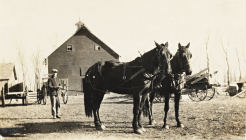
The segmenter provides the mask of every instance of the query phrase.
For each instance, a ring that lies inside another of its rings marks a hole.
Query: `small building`
[[[8,90],[8,87],[10,87],[15,84],[17,83],[17,78],[15,66],[13,63],[0,63],[0,91],[6,90],[4,91]]]
[[[82,79],[84,76],[88,68],[97,62],[100,61],[112,60],[119,61],[119,55],[109,47],[102,41],[88,30],[88,28],[80,21],[76,24],[78,28],[74,35],[73,35],[59,47],[52,53],[48,56],[48,72],[50,73],[53,68],[59,69],[58,70],[58,78],[62,80],[65,84],[68,84],[68,90],[82,91],[83,87],[82,86]]]

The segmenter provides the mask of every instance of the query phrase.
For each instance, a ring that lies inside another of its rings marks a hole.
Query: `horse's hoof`
[[[179,127],[184,128],[184,125],[182,124],[179,125],[181,126]]]
[[[152,124],[156,124],[157,122],[154,120],[152,120]]]
[[[97,131],[98,130],[101,130],[102,131],[106,129],[107,128],[103,125],[98,125],[100,126],[96,126]]]
[[[138,130],[134,130],[134,133],[139,134],[143,134],[144,132],[140,129],[136,129]]]
[[[143,130],[141,131],[146,132],[146,129],[143,127],[141,127],[140,130]]]
[[[161,128],[165,129],[169,129],[169,125],[163,125],[163,127]]]
[[[153,125],[153,126],[157,123],[155,122],[157,121],[153,120],[149,122],[149,125]]]
[[[177,127],[184,128],[184,125],[182,124],[178,124]]]

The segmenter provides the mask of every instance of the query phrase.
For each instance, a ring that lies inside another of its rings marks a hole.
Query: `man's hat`
[[[52,70],[53,73],[57,73],[59,71],[56,69],[52,69]]]

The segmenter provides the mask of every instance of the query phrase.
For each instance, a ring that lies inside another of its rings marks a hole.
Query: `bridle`
[[[157,74],[158,75],[162,75],[163,79],[165,77],[173,77],[172,74],[172,69],[170,61],[171,63],[171,59],[173,59],[172,54],[168,49],[166,46],[162,46],[162,50],[161,48],[158,53],[159,53],[158,59],[159,59],[158,61],[160,70],[159,71]]]
[[[176,64],[176,68],[174,69],[172,70],[174,70],[174,74],[181,74],[186,71],[186,68],[189,67],[189,56],[186,55],[190,55],[186,53],[186,52],[182,52],[182,50],[178,50],[175,55],[171,60],[171,63],[173,60],[175,64],[176,62],[175,66]],[[182,59],[183,59],[182,56],[184,53],[185,53],[185,57],[187,57],[184,59],[187,59],[187,63],[186,61],[187,64],[184,64],[183,60],[179,60]],[[175,69],[177,70],[179,71],[175,71]]]

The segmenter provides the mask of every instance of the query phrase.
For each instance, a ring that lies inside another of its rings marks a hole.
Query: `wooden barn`
[[[74,35],[73,35],[59,47],[52,53],[48,56],[48,72],[50,73],[53,68],[59,69],[58,70],[58,78],[60,78],[64,83],[68,85],[68,89],[70,90],[81,91],[83,90],[82,83],[82,78],[84,77],[85,73],[90,66],[99,61],[112,60],[119,61],[119,55],[115,52],[102,41],[88,30],[88,28],[80,21],[76,24],[78,28]]]

